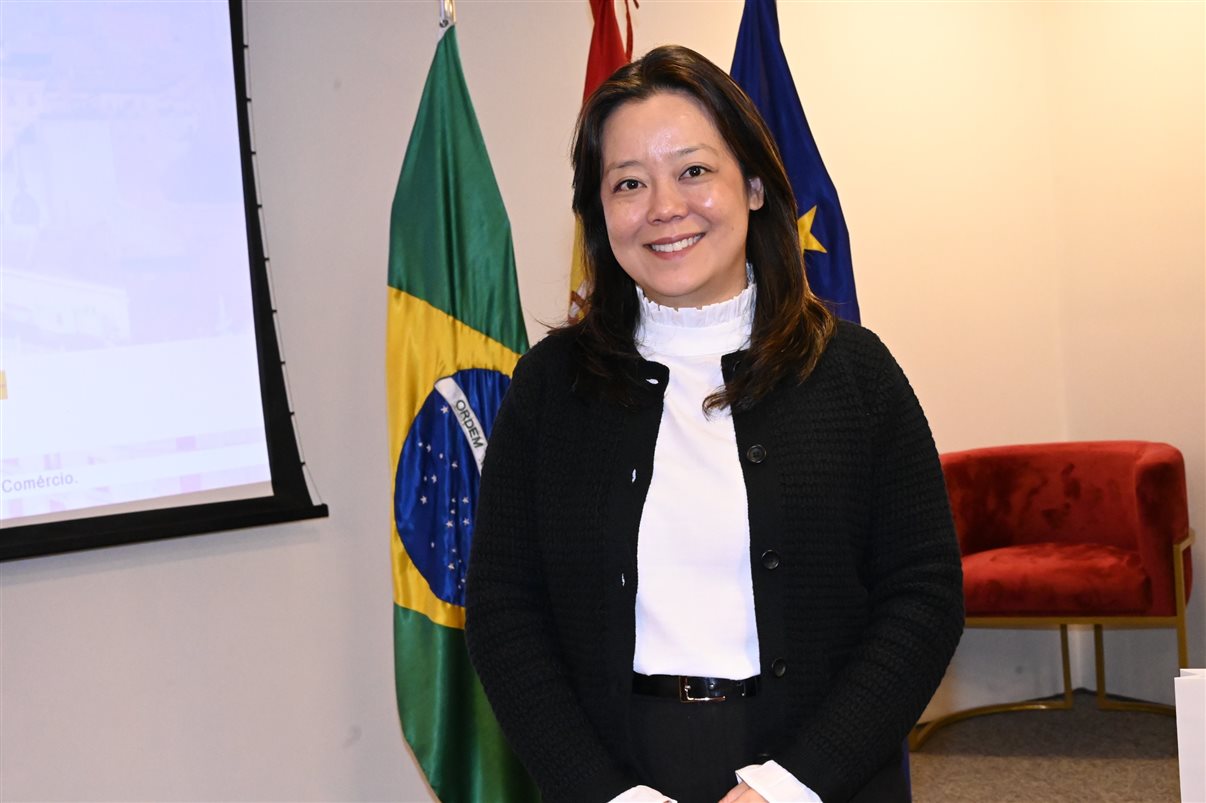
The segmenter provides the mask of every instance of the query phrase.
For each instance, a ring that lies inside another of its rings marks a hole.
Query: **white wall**
[[[1063,246],[1058,293],[1067,400],[1067,435],[1070,439],[1137,438],[1172,442],[1185,452],[1192,524],[1206,537],[1206,426],[1206,366],[1204,303],[1206,296],[1206,63],[1203,57],[1203,5],[1145,5],[1122,3],[1090,8],[1069,3],[1052,6],[1045,19],[1052,80],[1049,86],[1057,218]],[[1107,688],[1131,696],[1172,702],[1170,685],[1154,669],[1175,662],[1175,647],[1163,631],[1131,632],[1107,636]],[[1206,645],[1206,596],[1200,583],[1190,607],[1191,654],[1201,666]],[[1199,579],[1206,564],[1206,542],[1195,548]],[[1095,686],[1087,659],[1079,685]]]
[[[0,800],[430,800],[399,734],[393,702],[388,534],[389,488],[383,373],[386,244],[390,200],[438,32],[435,2],[268,2],[252,0],[248,13],[253,105],[263,203],[290,381],[307,459],[332,516],[326,520],[0,564]],[[1206,332],[1202,4],[782,3],[779,14],[797,85],[847,212],[864,320],[894,348],[928,411],[940,449],[1070,438],[1136,437],[1169,440],[1186,452],[1192,521],[1206,533]],[[461,2],[458,30],[467,77],[514,228],[521,289],[532,339],[563,312],[570,241],[568,142],[581,90],[591,20],[586,2]],[[1054,635],[981,631],[967,634],[933,709],[1054,692],[1060,680]],[[637,51],[678,40],[728,66],[741,9],[739,2],[646,2],[636,16]],[[1113,690],[1169,701],[1175,653],[1169,633],[1108,635]],[[1191,660],[1206,665],[1206,595],[1198,588],[1191,603]],[[1206,544],[1197,545],[1197,565],[1206,568]]]

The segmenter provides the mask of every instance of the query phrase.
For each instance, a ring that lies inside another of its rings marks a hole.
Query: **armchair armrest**
[[[1175,447],[1161,443],[1149,443],[1138,455],[1135,468],[1135,492],[1137,500],[1137,547],[1152,585],[1152,615],[1174,616],[1177,608],[1174,571],[1172,561],[1174,544],[1179,544],[1189,538],[1186,483],[1183,456]],[[1188,599],[1192,576],[1191,553],[1185,549],[1182,556],[1185,574],[1184,593]]]

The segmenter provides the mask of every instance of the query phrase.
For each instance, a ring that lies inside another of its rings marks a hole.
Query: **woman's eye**
[[[683,176],[691,178],[697,178],[703,175],[707,172],[707,169],[699,165],[693,165],[685,170]]]
[[[626,179],[619,182],[614,188],[614,192],[620,192],[636,190],[641,186],[639,181],[635,179]]]

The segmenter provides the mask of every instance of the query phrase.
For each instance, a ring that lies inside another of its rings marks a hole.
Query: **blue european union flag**
[[[782,47],[775,0],[746,0],[737,40],[731,76],[746,92],[762,114],[777,142],[796,198],[799,234],[803,249],[806,274],[811,288],[839,317],[858,323],[860,318],[853,273],[848,232],[835,187],[825,167],[809,127]]]

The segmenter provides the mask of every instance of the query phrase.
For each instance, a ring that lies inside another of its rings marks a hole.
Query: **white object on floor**
[[[1181,796],[1182,803],[1206,803],[1206,668],[1181,669],[1181,675],[1174,680]]]

